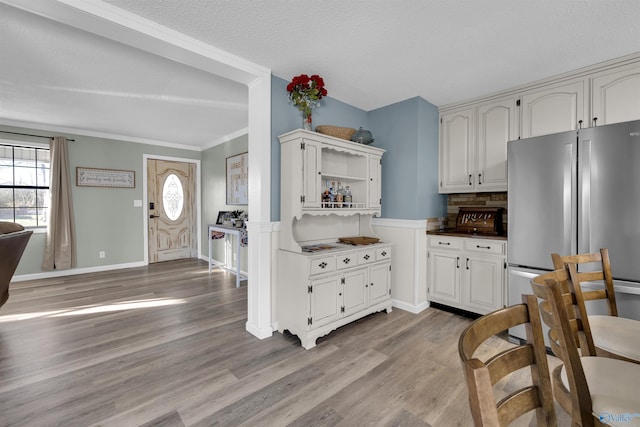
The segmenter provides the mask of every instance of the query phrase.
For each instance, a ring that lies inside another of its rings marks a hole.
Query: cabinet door
[[[433,297],[437,302],[459,304],[461,300],[460,297],[460,257],[457,253],[434,252],[430,252],[428,265],[429,269],[429,295]]]
[[[592,117],[589,126],[609,124],[640,119],[640,63],[622,70],[610,70],[605,72],[597,73],[592,79]]]
[[[439,189],[440,193],[455,192],[470,192],[474,185],[473,178],[474,140],[474,120],[473,107],[455,112],[446,113],[441,116],[440,133],[440,154],[439,161],[440,185]]]
[[[479,257],[467,255],[464,260],[464,271],[462,281],[464,290],[462,302],[465,307],[471,311],[482,314],[488,313],[497,309],[502,308],[503,304],[504,274],[504,258]]]
[[[478,118],[478,128],[476,156],[477,160],[476,177],[476,191],[507,191],[507,141],[517,139],[518,133],[517,115],[516,97],[505,99],[477,106]]]
[[[390,262],[376,265],[370,267],[369,294],[369,304],[372,305],[390,298]]]
[[[311,292],[309,293],[310,303],[310,315],[311,323],[308,329],[312,329],[330,323],[342,316],[341,311],[341,276],[337,275],[314,281],[311,282]]]
[[[587,127],[586,119],[588,115],[588,98],[586,79],[581,78],[549,87],[545,87],[526,92],[522,96],[521,138],[524,138],[578,129],[578,121],[583,121],[583,127]]]
[[[369,157],[369,178],[368,201],[368,208],[381,208],[381,156],[371,155]]]
[[[344,315],[346,316],[364,309],[368,306],[367,294],[368,284],[368,268],[363,268],[351,272],[345,273],[343,279],[343,301]]]
[[[321,145],[316,142],[304,140],[304,145],[302,150],[303,160],[303,203],[303,208],[319,208],[321,205],[321,156]]]

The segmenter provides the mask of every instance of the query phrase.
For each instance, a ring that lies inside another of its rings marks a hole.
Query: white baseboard
[[[245,329],[250,333],[255,336],[259,339],[265,339],[270,337],[273,335],[273,331],[270,327],[262,329],[259,329],[255,327],[248,322],[246,322]]]
[[[74,275],[123,269],[146,266],[146,262],[140,261],[142,262],[137,262],[118,264],[100,266],[51,271],[39,273],[19,275],[13,277],[11,282],[17,282],[29,280],[41,279]]]
[[[430,305],[429,301],[426,301],[416,306],[416,305],[409,304],[403,301],[393,299],[392,302],[393,307],[401,309],[409,312],[413,314],[418,314],[428,308]]]

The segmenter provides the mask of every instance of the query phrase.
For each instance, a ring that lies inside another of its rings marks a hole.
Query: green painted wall
[[[208,257],[207,224],[215,224],[219,211],[242,210],[248,212],[248,205],[226,205],[226,158],[238,154],[248,152],[248,136],[246,134],[227,142],[213,147],[202,152],[202,243],[203,247],[201,253]],[[224,245],[223,240],[215,240],[212,246],[213,258],[220,261],[225,261]],[[247,271],[247,248],[241,248],[240,270]],[[232,253],[234,257],[237,241],[234,237]],[[237,265],[234,259],[233,266]]]
[[[200,159],[201,152],[181,149],[168,148],[152,145],[108,139],[67,134],[67,138],[76,139],[69,144],[69,159],[72,172],[72,194],[74,206],[78,254],[78,268],[86,268],[129,263],[143,262],[145,250],[143,218],[145,211],[142,207],[134,207],[134,200],[143,200],[143,155],[147,154],[186,159]],[[136,185],[135,189],[80,187],[75,186],[75,170],[76,166],[130,170],[135,170]],[[43,257],[45,234],[33,234],[17,270],[16,275],[43,273],[40,267]],[[0,130],[40,135],[54,135],[49,132],[0,125]],[[42,139],[21,137],[22,141],[47,142]],[[20,139],[6,134],[0,134],[0,138],[9,139]],[[106,255],[104,259],[99,259],[99,251],[105,251]]]

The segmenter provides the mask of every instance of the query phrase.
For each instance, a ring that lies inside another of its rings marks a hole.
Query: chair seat
[[[638,387],[640,383],[640,365],[635,364],[615,359],[600,357],[582,357],[581,362],[592,399],[592,407],[593,415],[600,418],[603,423],[615,426],[640,426],[640,395]],[[564,366],[560,374],[565,387],[569,387]]]
[[[605,315],[590,315],[588,318],[595,346],[613,354],[620,355],[629,359],[640,361],[640,340],[637,339],[640,337],[640,321],[621,317]]]

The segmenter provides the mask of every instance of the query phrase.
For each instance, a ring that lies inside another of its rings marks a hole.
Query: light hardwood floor
[[[156,264],[140,268],[17,283],[12,284],[9,302],[0,309],[0,426],[286,426],[472,426],[457,349],[458,337],[471,320],[433,307],[415,315],[395,308],[392,313],[377,313],[343,327],[318,340],[318,347],[305,352],[294,335],[276,333],[262,341],[245,332],[247,298],[246,283],[235,289],[235,275],[216,270],[209,275],[206,263],[197,259]],[[505,340],[494,338],[495,348],[509,345]]]

